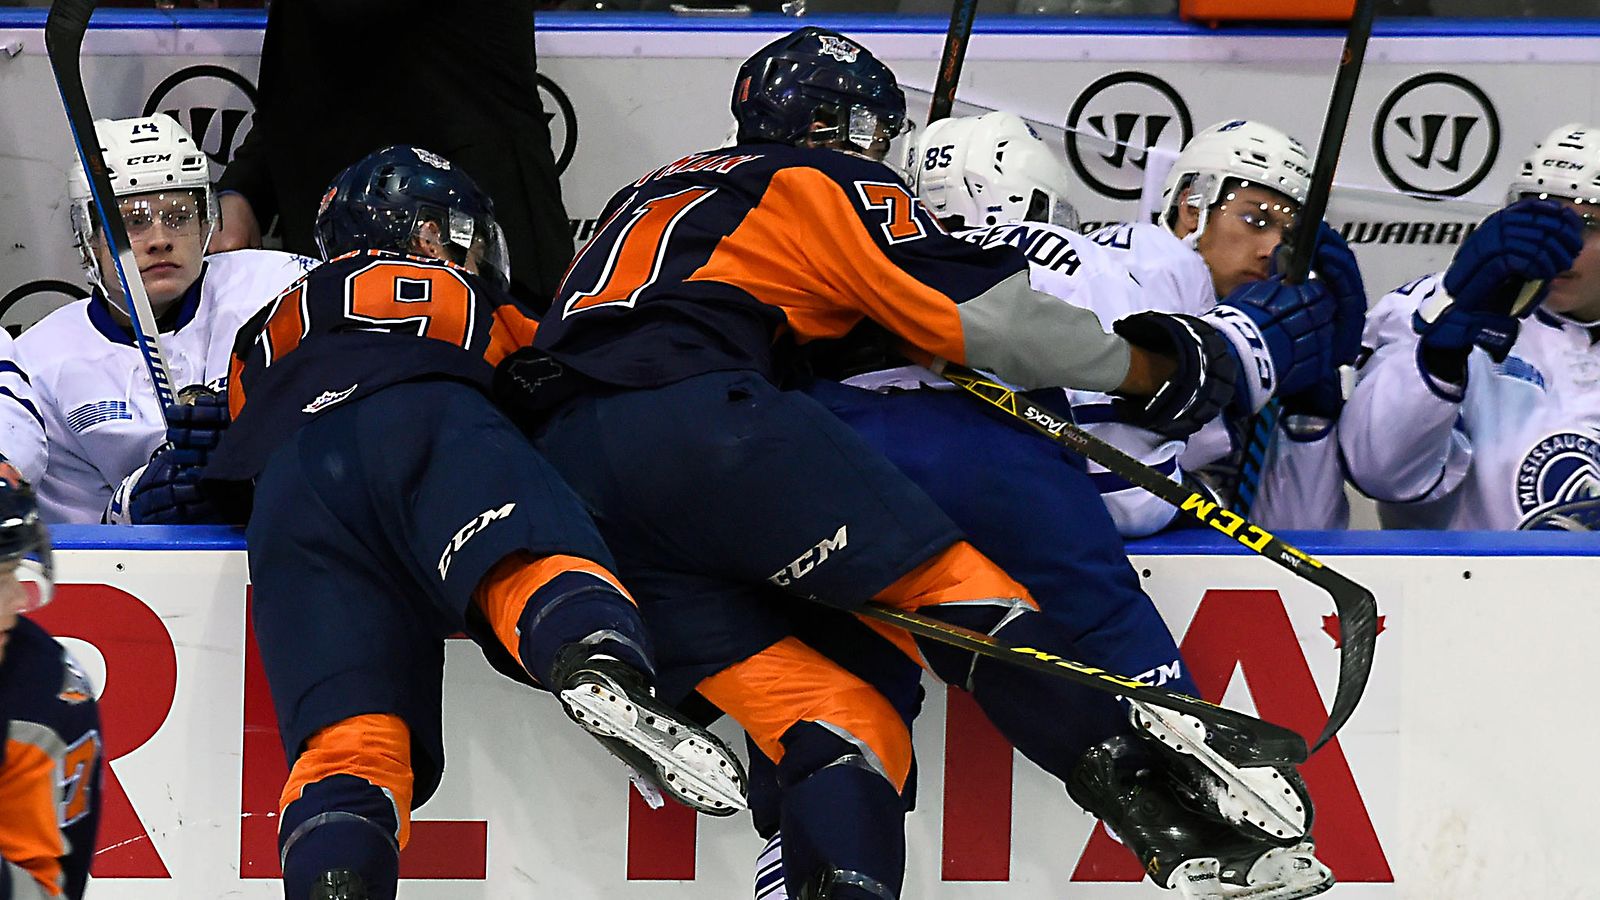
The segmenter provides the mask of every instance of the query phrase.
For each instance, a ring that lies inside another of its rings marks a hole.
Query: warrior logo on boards
[[[555,158],[557,173],[563,173],[573,158],[577,146],[578,132],[577,118],[574,106],[565,92],[553,81],[542,73],[536,73],[535,77],[540,101],[550,134],[552,153]]]
[[[1500,147],[1500,124],[1496,109],[1486,93],[1472,82],[1453,73],[1435,72],[1414,76],[1394,88],[1381,105],[1374,120],[1372,139],[1374,158],[1385,178],[1400,191],[1457,197],[1465,195],[1482,182],[1494,166]]]
[[[219,65],[203,64],[182,68],[162,80],[150,94],[144,105],[142,117],[164,112],[185,127],[212,162],[211,177],[215,180],[249,132],[257,102],[257,90],[249,80],[234,70]]]
[[[1073,103],[1066,121],[1066,151],[1073,169],[1093,190],[1112,199],[1131,200],[1138,199],[1153,148],[1172,159],[1194,134],[1191,115],[1184,100],[1170,84],[1150,73],[1121,70],[1103,77],[1088,86]]]
[[[30,325],[58,307],[89,296],[88,291],[78,284],[54,279],[41,279],[24,283],[0,296],[0,320],[11,324],[7,326],[14,336],[22,326]]]
[[[1518,508],[1523,517],[1518,530],[1596,530],[1600,523],[1600,435],[1559,432],[1539,440],[1526,454],[1517,471],[1515,493]]]

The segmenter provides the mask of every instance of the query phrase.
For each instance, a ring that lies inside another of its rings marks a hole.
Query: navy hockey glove
[[[129,521],[135,524],[192,524],[221,522],[220,512],[202,491],[200,484],[202,466],[183,463],[177,450],[164,450],[157,453],[133,480],[127,503]]]
[[[1242,379],[1240,402],[1249,406],[1242,413],[1257,412],[1273,394],[1290,394],[1305,390],[1334,371],[1333,343],[1336,301],[1320,278],[1297,285],[1284,284],[1278,276],[1267,280],[1248,283],[1237,288],[1203,317],[1225,333],[1245,364],[1247,377]]]
[[[174,461],[183,465],[201,467],[207,462],[209,453],[217,447],[223,433],[230,423],[227,394],[199,385],[192,385],[179,392],[176,403],[165,410],[167,422],[167,440],[175,457]]]
[[[1368,298],[1357,260],[1344,238],[1324,222],[1320,225],[1311,269],[1324,284],[1334,300],[1334,326],[1332,342],[1332,353],[1335,366],[1354,365],[1361,352]]]
[[[1475,346],[1483,348],[1497,363],[1506,359],[1519,331],[1517,316],[1527,316],[1543,299],[1546,290],[1542,287],[1524,309],[1512,311],[1522,287],[1529,281],[1547,280],[1570,269],[1583,244],[1583,223],[1575,212],[1553,201],[1528,198],[1492,213],[1461,245],[1443,279],[1444,292],[1433,295],[1413,315],[1412,326],[1420,336],[1425,359],[1430,359],[1453,370],[1464,368],[1465,355]]]
[[[1175,359],[1177,367],[1170,379],[1150,398],[1116,398],[1114,405],[1120,420],[1174,439],[1184,439],[1220,413],[1232,399],[1239,373],[1238,357],[1228,341],[1213,326],[1196,317],[1145,311],[1114,322],[1113,330],[1133,345]]]

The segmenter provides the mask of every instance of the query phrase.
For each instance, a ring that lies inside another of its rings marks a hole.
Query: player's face
[[[18,563],[14,561],[0,564],[0,661],[3,661],[10,633],[17,623],[18,617],[27,600],[27,595],[16,576]]]
[[[1298,205],[1272,190],[1252,185],[1230,185],[1212,208],[1196,246],[1211,271],[1217,296],[1224,297],[1243,284],[1267,278],[1276,247],[1288,238],[1298,212]],[[1195,212],[1185,205],[1182,210]]]
[[[1577,204],[1563,199],[1561,202],[1585,218],[1583,249],[1575,260],[1571,269],[1552,279],[1544,305],[1546,309],[1585,322],[1600,322],[1600,209],[1591,204]]]
[[[199,276],[208,224],[202,195],[193,190],[123,196],[118,202],[145,289],[154,311],[158,316],[183,295]],[[109,290],[118,294],[116,272],[107,244],[97,240],[96,254],[100,261],[103,280]]]

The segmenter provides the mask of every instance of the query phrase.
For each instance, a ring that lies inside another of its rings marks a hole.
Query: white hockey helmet
[[[1508,193],[1508,204],[1529,195],[1563,198],[1581,204],[1600,204],[1600,127],[1578,123],[1570,123],[1554,130],[1540,142],[1522,163],[1518,174],[1511,181]]]
[[[115,197],[170,191],[193,191],[203,206],[202,241],[207,245],[221,218],[211,186],[208,157],[180,124],[163,112],[146,117],[95,120],[95,131]],[[104,290],[92,247],[98,221],[92,207],[92,192],[81,165],[76,165],[68,176],[72,224],[84,270],[92,283]]]
[[[1219,200],[1228,181],[1233,180],[1267,188],[1303,205],[1310,187],[1312,162],[1301,143],[1284,132],[1262,123],[1245,120],[1232,120],[1211,126],[1193,137],[1182,150],[1167,177],[1162,193],[1158,223],[1170,230],[1175,230],[1179,197],[1188,188],[1187,204],[1201,211],[1199,231],[1203,231],[1208,212]]]
[[[1067,199],[1070,178],[1061,160],[1019,116],[1006,112],[992,112],[976,117],[948,118],[933,123],[922,131],[912,162],[912,177],[918,194],[938,219],[959,218],[967,228],[1022,221],[1041,221],[1076,229],[1079,215]]]

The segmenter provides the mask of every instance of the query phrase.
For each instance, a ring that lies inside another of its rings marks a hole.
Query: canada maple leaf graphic
[[[1335,614],[1323,616],[1323,631],[1328,634],[1333,641],[1336,648],[1342,647],[1342,627],[1339,617]],[[1377,621],[1377,634],[1381,634],[1385,629],[1385,616],[1379,615]]]

